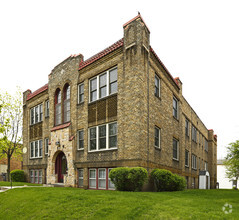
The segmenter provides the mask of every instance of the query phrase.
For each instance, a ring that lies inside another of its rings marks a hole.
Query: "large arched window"
[[[69,84],[66,84],[64,88],[64,123],[67,122],[71,121],[70,120],[70,88]]]
[[[61,93],[60,89],[57,89],[55,95],[55,124],[57,125],[61,124]]]

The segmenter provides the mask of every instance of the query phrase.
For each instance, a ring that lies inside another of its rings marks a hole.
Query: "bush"
[[[148,176],[147,171],[146,169],[140,167],[130,168],[125,167],[121,167],[119,168],[115,168],[111,170],[109,176],[112,181],[115,185],[116,189],[120,191],[141,191],[143,186],[143,185],[147,179]]]
[[[14,182],[25,182],[25,175],[23,170],[14,170],[10,172],[13,183]]]
[[[157,189],[157,191],[180,191],[185,189],[186,185],[186,180],[182,177],[181,177],[176,174],[171,174],[173,173],[169,171],[164,169],[154,169],[151,173],[151,177],[153,180]]]

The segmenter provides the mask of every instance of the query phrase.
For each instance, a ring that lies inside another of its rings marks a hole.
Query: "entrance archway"
[[[64,178],[63,174],[67,174],[67,162],[65,154],[62,151],[57,155],[55,163],[55,174],[57,174],[57,179],[58,183],[62,183],[64,182]]]

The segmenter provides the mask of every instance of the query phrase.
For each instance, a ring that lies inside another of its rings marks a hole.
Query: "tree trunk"
[[[9,155],[7,155],[7,181],[10,181],[10,170],[11,156]]]

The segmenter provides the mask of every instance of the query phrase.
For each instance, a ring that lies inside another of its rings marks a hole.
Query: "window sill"
[[[154,148],[161,151],[161,147],[154,146],[156,147]]]
[[[89,105],[97,102],[98,101],[99,101],[109,98],[118,94],[118,92],[111,94],[107,96],[103,97],[93,101],[89,101],[88,105],[89,103]]]
[[[197,168],[192,168],[192,170],[197,171]]]
[[[84,151],[84,148],[80,149],[77,149],[77,151]]]
[[[154,94],[155,97],[161,101],[161,96],[158,96]]]
[[[185,165],[186,168],[189,168],[189,165]]]
[[[42,119],[42,121],[32,124],[30,124],[30,127],[41,123],[44,121]]]
[[[173,158],[173,161],[179,162],[179,159]]]
[[[179,122],[179,118],[176,118],[174,115],[173,118],[178,122]]]
[[[78,108],[79,106],[83,106],[84,105],[84,101],[77,104]]]
[[[92,151],[88,150],[88,153],[100,152],[109,151],[117,150],[119,148],[111,148],[109,149],[94,150],[90,150]]]
[[[44,157],[40,156],[42,157],[35,157],[29,159],[31,160],[38,159],[42,159]]]

